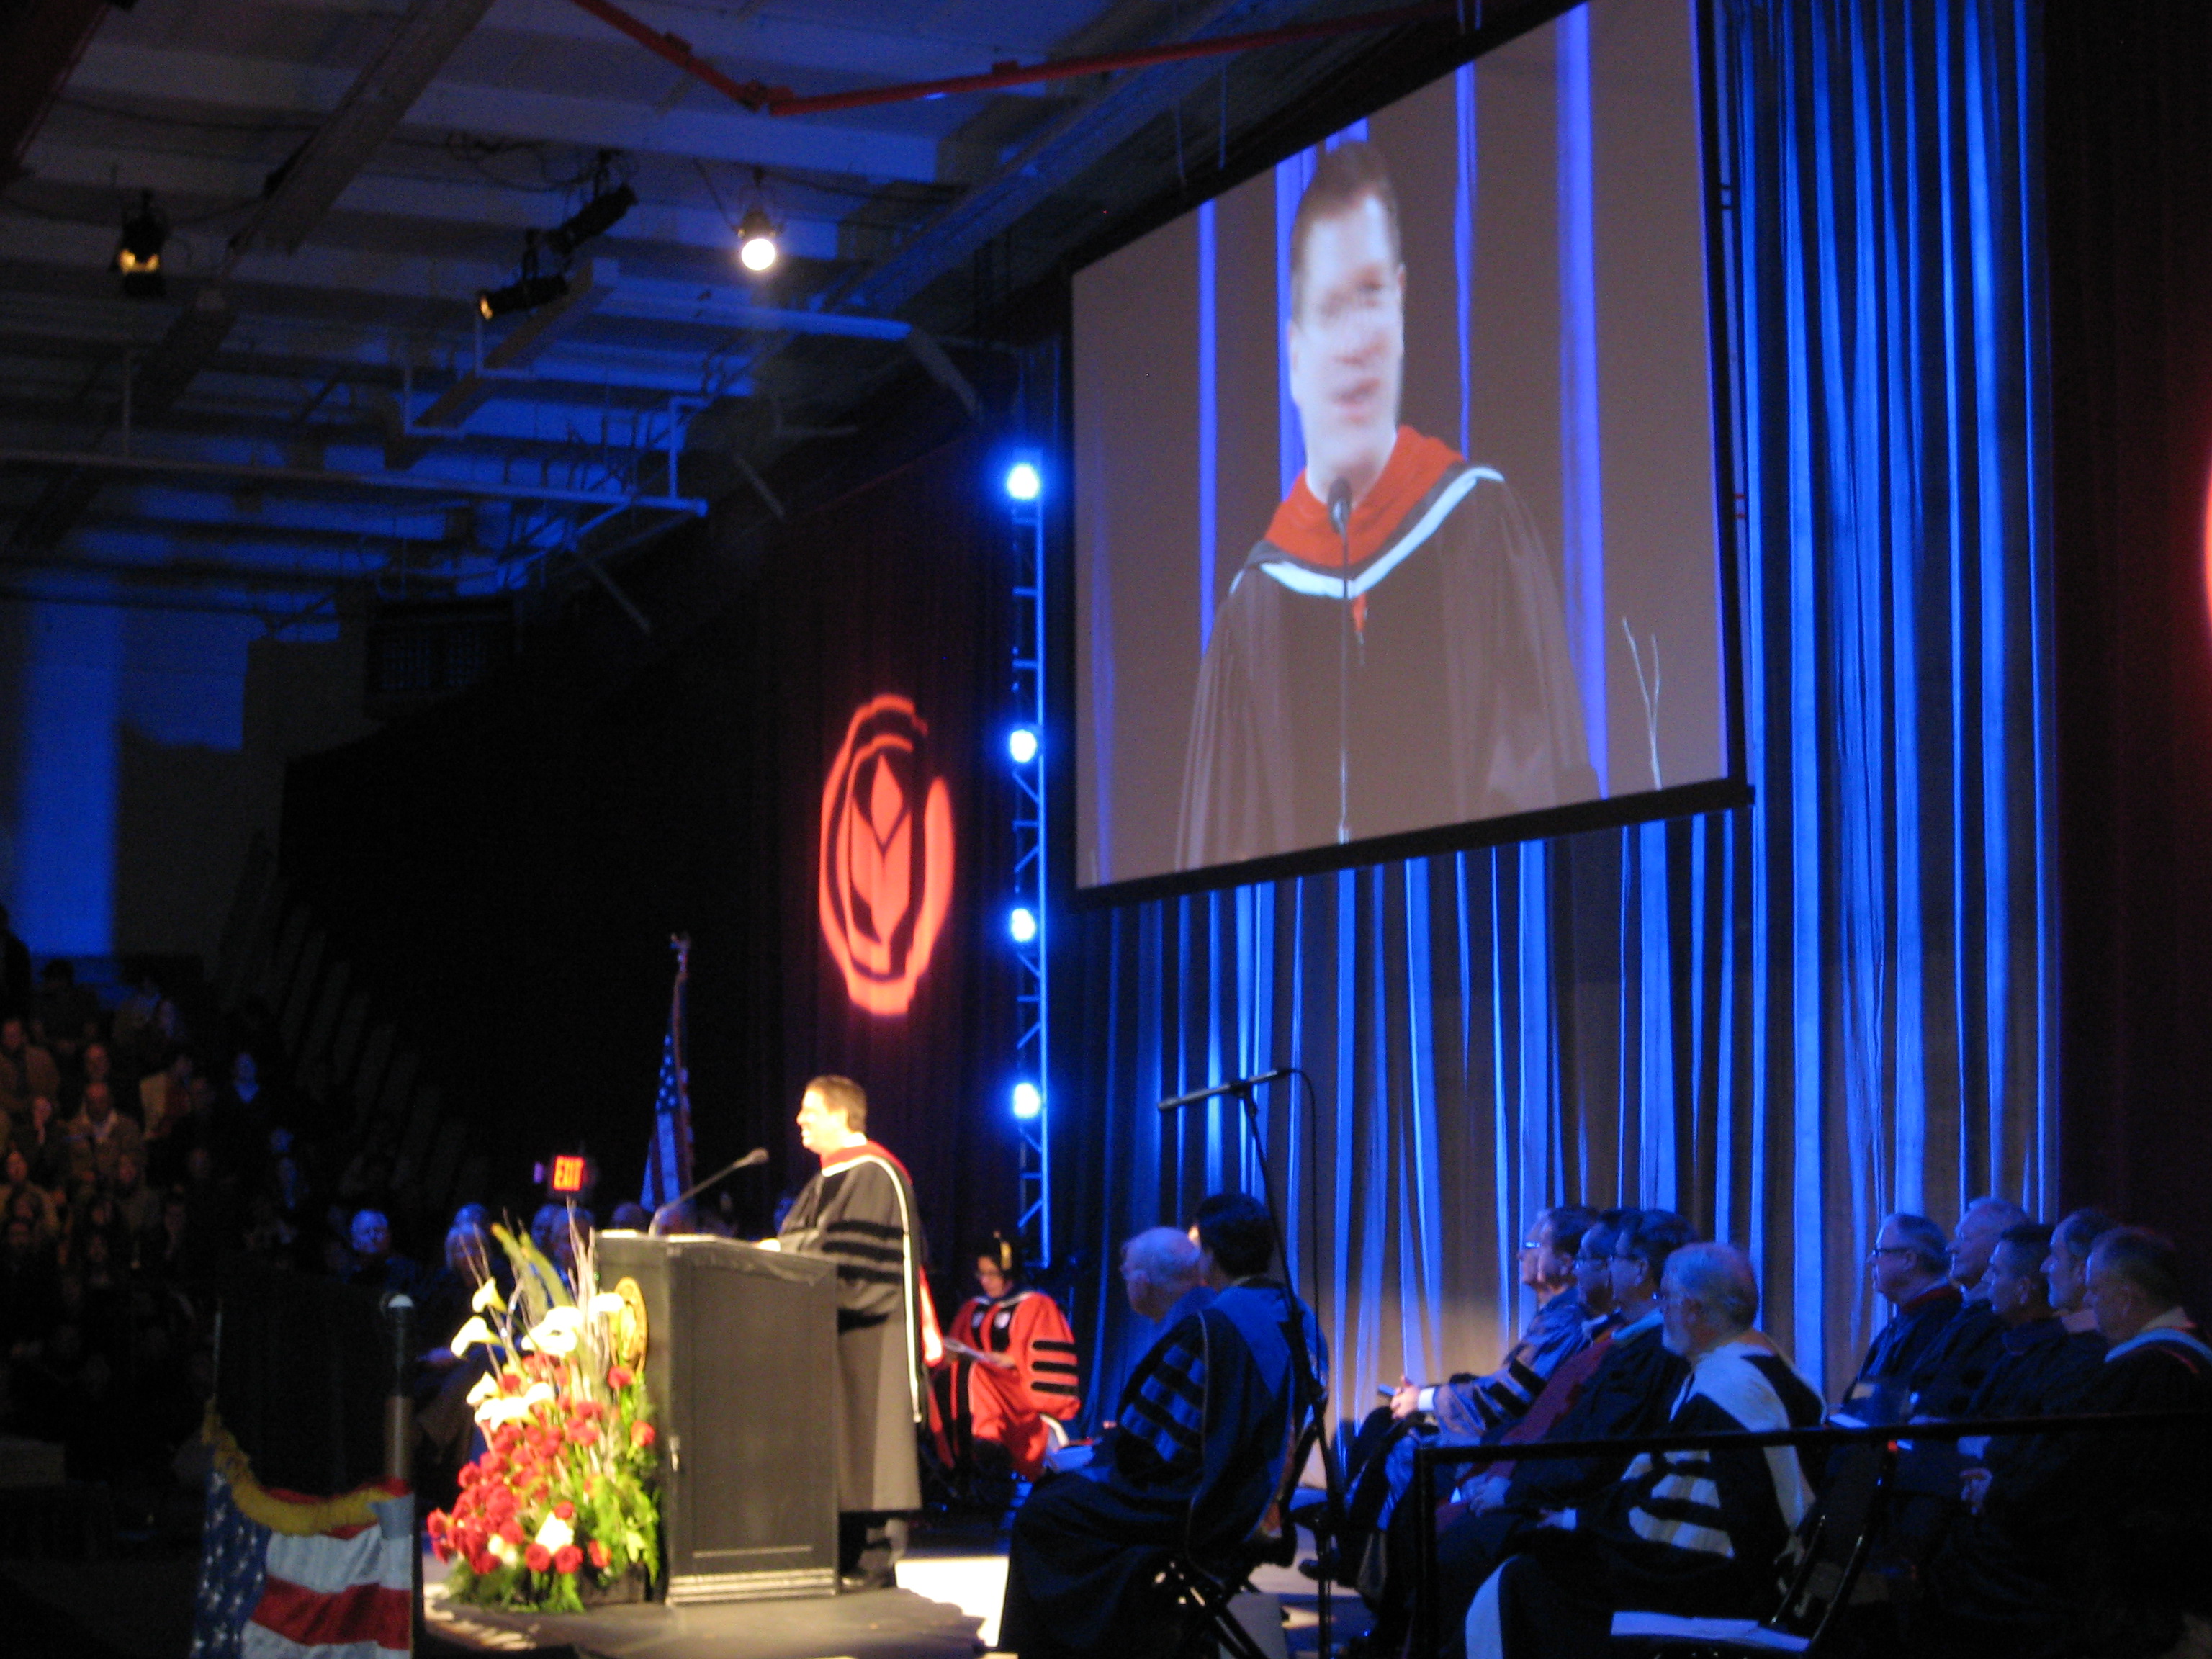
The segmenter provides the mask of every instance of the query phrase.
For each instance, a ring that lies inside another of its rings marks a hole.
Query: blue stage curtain
[[[1311,1073],[1315,1096],[1275,1085],[1261,1104],[1297,1273],[1337,1353],[1339,1413],[1358,1416],[1380,1383],[1489,1366],[1530,1309],[1513,1267],[1526,1219],[1551,1200],[1671,1206],[1755,1255],[1768,1329],[1818,1385],[1847,1376],[1875,1318],[1863,1258],[1883,1213],[1901,1206],[1951,1223],[1966,1196],[1996,1190],[2040,1212],[2055,1188],[2049,624],[2034,6],[2023,0],[1725,0],[1711,8],[1741,481],[1746,735],[1757,805],[1747,811],[1132,906],[1077,918],[1054,1123],[1062,1238],[1083,1241],[1096,1291],[1080,1314],[1102,1410],[1152,1331],[1127,1314],[1111,1270],[1119,1239],[1163,1219],[1183,1223],[1207,1189],[1259,1182],[1232,1102],[1163,1119],[1159,1097],[1291,1063]]]

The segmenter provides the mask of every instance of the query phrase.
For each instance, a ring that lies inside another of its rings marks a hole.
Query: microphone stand
[[[765,1164],[768,1157],[765,1148],[756,1148],[679,1194],[663,1207],[671,1207],[686,1201],[736,1171]]]

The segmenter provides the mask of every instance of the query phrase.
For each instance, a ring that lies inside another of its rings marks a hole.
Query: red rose
[[[488,1549],[477,1552],[471,1559],[471,1564],[473,1571],[479,1576],[488,1576],[495,1571],[500,1565],[496,1558]]]
[[[524,1542],[525,1534],[520,1522],[511,1519],[503,1522],[497,1528],[498,1535],[511,1544],[520,1546]]]
[[[597,1539],[592,1539],[588,1542],[587,1549],[590,1560],[594,1568],[603,1571],[610,1565],[611,1553],[604,1542]]]
[[[574,1443],[580,1446],[587,1446],[596,1443],[599,1437],[599,1430],[593,1425],[587,1423],[578,1426],[572,1433]]]
[[[519,1372],[506,1370],[500,1374],[499,1383],[501,1391],[503,1395],[513,1395],[521,1393],[524,1384],[524,1378]]]
[[[640,1448],[649,1447],[653,1444],[656,1437],[656,1431],[650,1423],[640,1421],[633,1424],[630,1431],[630,1437],[633,1446]]]
[[[472,1462],[464,1466],[459,1473],[459,1480],[462,1488],[472,1487],[482,1476],[482,1472],[476,1463]]]
[[[453,1555],[452,1547],[441,1536],[433,1541],[433,1552],[441,1562],[451,1561]]]
[[[610,1388],[617,1390],[629,1387],[634,1380],[634,1373],[626,1366],[617,1364],[611,1367],[607,1374],[607,1381]]]
[[[556,1570],[563,1574],[574,1574],[580,1569],[583,1560],[583,1552],[573,1544],[562,1547],[552,1557]]]
[[[450,1518],[447,1512],[441,1510],[433,1510],[427,1518],[426,1524],[429,1534],[434,1538],[443,1538],[450,1527]]]
[[[553,1513],[558,1518],[565,1522],[573,1519],[575,1512],[574,1504],[567,1500],[562,1500],[554,1505]]]
[[[524,1563],[531,1571],[540,1573],[546,1572],[552,1565],[553,1556],[543,1545],[532,1542],[525,1552]]]

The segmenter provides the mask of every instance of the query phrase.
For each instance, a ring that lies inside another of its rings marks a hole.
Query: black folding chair
[[[1654,1613],[1625,1612],[1614,1615],[1613,1632],[1616,1641],[1635,1643],[1637,1651],[1653,1659],[1732,1659],[1759,1653],[1823,1654],[1859,1579],[1880,1522],[1896,1462],[1896,1445],[1888,1441],[1863,1441],[1840,1446],[1830,1455],[1827,1483],[1783,1559],[1797,1560],[1776,1609],[1761,1621],[1699,1620]]]

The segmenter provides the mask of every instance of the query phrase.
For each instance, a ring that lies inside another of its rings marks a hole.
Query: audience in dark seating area
[[[375,1131],[353,1136],[350,1108],[290,1088],[269,1019],[250,1012],[202,1043],[175,1001],[154,982],[140,982],[111,1013],[62,960],[0,1000],[0,1434],[62,1443],[69,1477],[108,1484],[118,1525],[196,1525],[203,1501],[179,1454],[198,1430],[213,1385],[216,1283],[222,1261],[234,1252],[416,1297],[424,1347],[438,1350],[466,1316],[469,1296],[489,1267],[482,1206],[435,1268],[421,1266],[404,1245],[424,1223],[395,1188],[395,1149]]]

